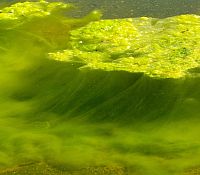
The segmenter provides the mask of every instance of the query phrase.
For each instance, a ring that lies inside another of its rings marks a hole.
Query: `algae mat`
[[[78,174],[93,174],[97,173],[149,175],[175,175],[197,173],[200,165],[200,143],[199,139],[200,129],[200,79],[199,75],[200,27],[200,16],[191,14],[159,19],[144,17],[129,19],[101,20],[101,12],[93,11],[82,18],[72,18],[66,17],[66,11],[74,9],[74,5],[55,2],[38,1],[13,4],[12,6],[1,9],[0,18],[0,167],[2,173],[51,174],[73,173]],[[27,164],[30,162],[45,162],[43,163]]]
[[[101,175],[127,175],[127,173],[128,173],[126,169],[121,167],[86,167],[82,169],[72,170],[60,170],[54,167],[52,167],[44,163],[29,163],[31,164],[26,164],[18,166],[4,170],[1,172],[0,173],[2,175],[10,175],[14,174],[19,175],[33,175],[31,174],[38,175],[87,175],[94,175],[92,174]]]

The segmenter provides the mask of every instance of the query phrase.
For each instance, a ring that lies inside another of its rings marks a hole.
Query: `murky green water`
[[[200,167],[200,142],[199,138],[200,130],[200,80],[199,75],[200,17],[196,15],[188,15],[160,20],[148,18],[135,18],[131,20],[98,21],[100,15],[97,11],[81,19],[70,19],[51,9],[55,6],[47,6],[43,3],[38,13],[38,6],[18,7],[14,10],[7,10],[0,12],[0,168],[3,174],[33,174],[42,169],[49,169],[44,163],[57,169],[57,171],[47,171],[43,174],[68,174],[69,170],[78,170],[74,174],[102,174],[100,167],[109,167],[116,170],[104,171],[104,174],[153,175],[193,175],[189,170]],[[105,18],[115,18],[145,16],[150,16],[162,18],[187,13],[199,14],[200,1],[183,1],[96,1],[66,1],[79,3],[81,10],[74,11],[72,16],[82,16],[93,9],[102,9]],[[21,167],[16,167],[16,172],[3,170],[21,165],[31,164],[29,173],[27,169],[23,172]],[[33,171],[32,163],[43,162],[37,166]],[[89,171],[88,167],[96,167]]]

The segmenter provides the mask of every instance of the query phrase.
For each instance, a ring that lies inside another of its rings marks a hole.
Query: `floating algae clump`
[[[200,48],[200,17],[195,15],[182,15],[180,16],[172,17],[164,19],[156,19],[144,17],[132,19],[103,20],[91,23],[86,26],[71,32],[70,43],[70,49],[69,49],[49,55],[57,60],[70,62],[74,63],[78,62],[82,64],[81,68],[102,69],[107,71],[116,70],[122,70],[135,73],[143,73],[151,77],[170,78],[180,78],[189,74],[188,70],[199,66],[200,60],[199,56]]]
[[[2,50],[11,50],[10,45],[8,46],[9,48],[5,48],[5,42],[1,39],[6,37],[6,44],[9,39],[11,43],[16,41],[19,42],[18,37],[13,37],[13,36],[29,37],[29,41],[25,39],[26,43],[30,43],[33,39],[38,41],[42,43],[49,49],[61,48],[66,46],[67,42],[68,36],[69,31],[73,29],[84,25],[94,20],[98,20],[101,15],[98,11],[94,11],[89,14],[83,18],[79,19],[69,18],[64,15],[65,12],[71,10],[74,6],[71,4],[67,4],[59,2],[54,2],[50,3],[46,1],[41,1],[37,2],[30,2],[18,3],[11,5],[13,6],[7,7],[2,9],[0,15],[0,25],[1,37],[0,42],[2,42],[1,47]]]
[[[68,10],[72,8],[72,5],[68,4],[59,3],[49,3],[45,1],[40,1],[42,2],[31,2],[17,3],[9,7],[4,8],[1,10],[0,17],[1,22],[0,23],[0,28],[1,30],[8,29],[12,29],[23,25],[33,20],[42,18],[55,15],[56,13],[57,12],[63,9]],[[34,25],[31,26],[34,27]]]

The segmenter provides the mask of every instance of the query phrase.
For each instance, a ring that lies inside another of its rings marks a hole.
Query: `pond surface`
[[[200,1],[198,0],[138,0],[100,0],[69,0],[65,2],[70,2],[79,4],[82,8],[81,10],[86,11],[96,8],[98,9],[102,9],[102,10],[104,14],[104,18],[118,18],[144,16],[159,17],[163,18],[164,17],[178,15],[178,14],[193,13],[198,14],[200,11],[199,6],[200,8]]]
[[[162,18],[170,16],[173,16],[181,14],[200,14],[200,1],[198,0],[63,0],[68,3],[72,3],[76,4],[80,8],[78,12],[76,12],[76,15],[82,15],[94,9],[101,9],[104,15],[103,18],[120,18],[135,17],[142,16],[155,17]],[[23,2],[23,0],[3,0],[2,3],[5,2],[19,2],[19,1]],[[58,0],[48,0],[52,2],[55,1],[60,1]]]

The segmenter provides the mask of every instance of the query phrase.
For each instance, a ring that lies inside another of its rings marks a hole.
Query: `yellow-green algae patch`
[[[171,17],[164,19],[157,19],[144,17],[133,19],[100,20],[102,21],[92,22],[86,26],[78,29],[71,32],[70,45],[68,49],[55,53],[51,53],[50,57],[57,60],[70,62],[75,64],[77,62],[82,64],[81,69],[89,68],[92,69],[102,69],[107,71],[120,70],[136,73],[143,73],[151,77],[166,78],[180,78],[189,75],[188,70],[198,67],[200,62],[200,17],[196,15],[182,15],[180,16]]]
[[[3,40],[2,44],[0,43],[0,50],[10,50],[13,48],[10,46],[6,47],[8,42],[12,42],[12,43],[16,41],[19,35],[24,35],[20,38],[28,37],[29,43],[34,40],[41,42],[47,46],[49,50],[51,49],[60,48],[58,49],[64,48],[67,44],[69,31],[84,25],[92,21],[99,20],[102,14],[98,11],[93,11],[86,16],[80,19],[76,18],[70,18],[65,15],[66,12],[75,7],[71,4],[59,2],[49,2],[41,0],[37,2],[20,2],[4,8],[0,12],[0,42]]]
[[[66,4],[59,2],[47,3],[49,2],[43,1],[41,1],[37,2],[26,2],[13,4],[13,5],[2,9],[0,15],[1,22],[0,29],[4,23],[4,28],[6,23],[6,27],[13,27],[16,25],[20,25],[24,23],[33,18],[38,17],[42,17],[51,15],[52,13],[62,9],[69,9],[73,6],[70,4]]]

